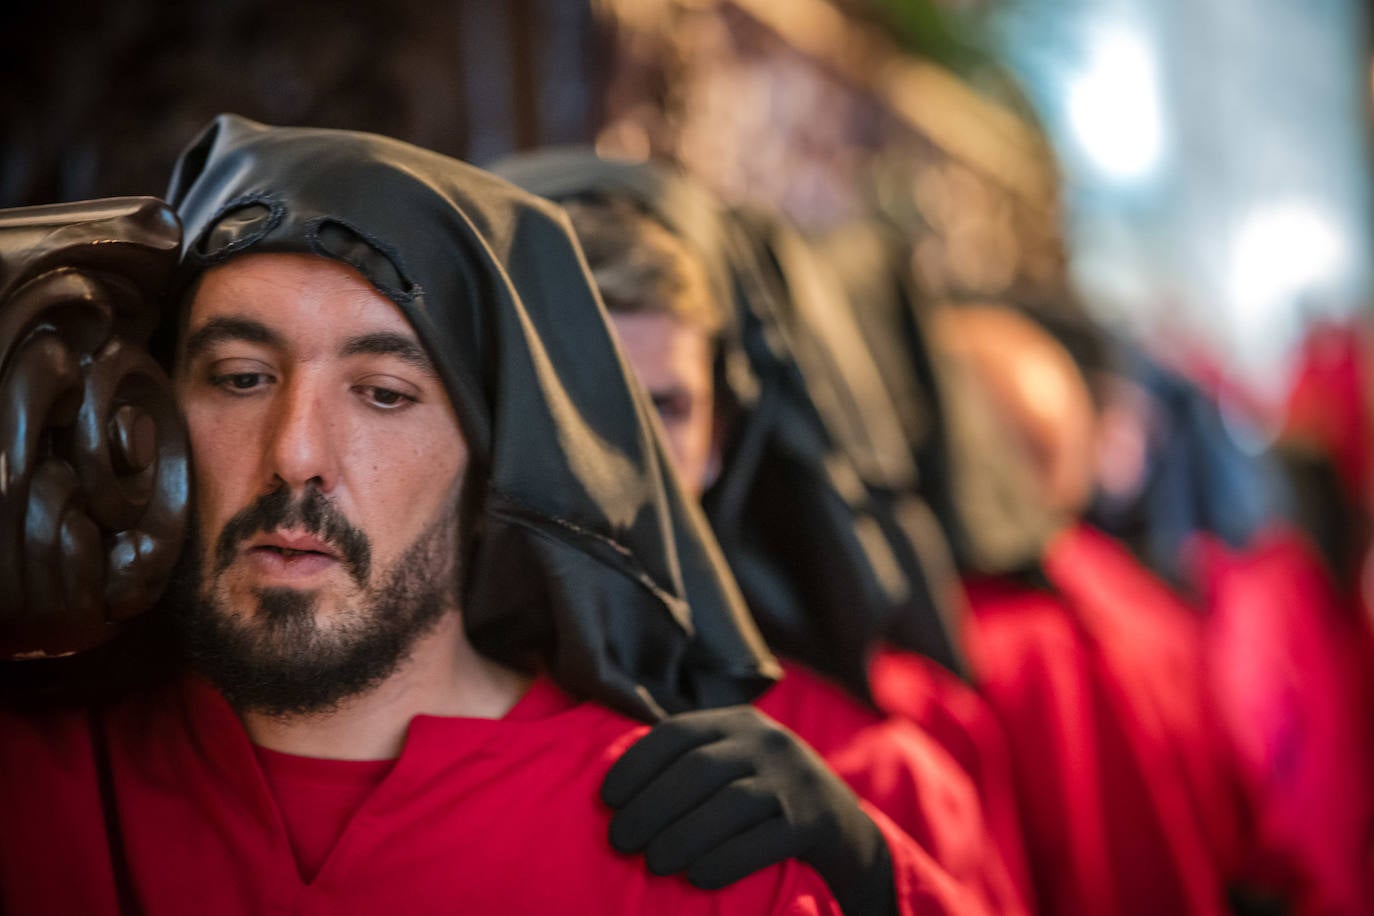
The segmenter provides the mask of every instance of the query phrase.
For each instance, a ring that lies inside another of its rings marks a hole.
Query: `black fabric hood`
[[[684,497],[650,424],[651,407],[631,383],[563,212],[472,166],[388,138],[347,131],[271,127],[223,114],[181,155],[167,196],[185,225],[184,268],[197,272],[245,252],[308,252],[350,263],[401,309],[429,351],[452,397],[473,462],[488,477],[473,551],[465,571],[463,614],[468,636],[482,653],[526,670],[542,665],[563,687],[645,720],[683,709],[747,702],[778,675],[697,509]]]
[[[779,215],[744,207],[729,214],[737,239],[737,274],[754,311],[770,314],[770,335],[786,339],[803,384],[834,454],[845,456],[841,465],[826,459],[827,470],[854,512],[856,530],[875,569],[883,569],[890,602],[884,619],[874,622],[873,633],[895,646],[922,654],[961,676],[968,674],[958,635],[963,601],[949,544],[937,518],[920,492],[921,473],[908,448],[897,406],[858,317],[859,304],[812,242]]]
[[[963,571],[983,575],[1028,575],[1038,580],[1040,558],[1048,541],[1066,522],[1039,497],[1035,474],[1024,451],[997,415],[989,397],[967,366],[931,347],[924,327],[926,304],[918,297],[911,268],[910,245],[895,227],[880,219],[857,221],[833,231],[819,244],[821,253],[847,291],[863,335],[879,367],[919,472],[920,492],[934,511]]]
[[[721,475],[703,498],[703,505],[753,613],[771,647],[837,679],[858,696],[868,699],[867,664],[870,652],[911,605],[930,606],[926,583],[912,576],[878,518],[863,476],[831,433],[812,399],[815,383],[794,354],[793,331],[784,320],[754,243],[743,225],[723,211],[719,202],[687,177],[664,165],[603,159],[589,149],[561,149],[513,157],[493,165],[494,172],[554,201],[609,194],[629,197],[699,252],[729,307],[716,379],[734,408]],[[955,670],[962,668],[942,620],[931,614],[919,648]],[[743,355],[745,366],[732,366],[729,361]]]
[[[734,300],[730,253],[731,237],[715,196],[668,165],[600,157],[591,147],[571,146],[544,149],[507,157],[488,165],[494,174],[544,199],[559,202],[585,197],[620,195],[636,203],[675,235],[683,239],[701,258],[716,301],[729,304]],[[750,406],[758,396],[757,379],[742,346],[740,317],[735,309],[727,306],[720,311],[726,327],[721,335],[718,374],[737,406]]]

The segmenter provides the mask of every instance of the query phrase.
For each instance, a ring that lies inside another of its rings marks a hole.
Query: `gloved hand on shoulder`
[[[613,847],[624,853],[644,852],[650,871],[663,876],[684,871],[692,884],[705,889],[717,889],[765,867],[792,857],[809,863],[824,880],[847,916],[895,913],[895,891],[891,856],[879,827],[862,810],[855,794],[802,739],[752,706],[741,706],[679,714],[658,723],[611,767],[602,783],[602,799],[616,811],[609,827]]]

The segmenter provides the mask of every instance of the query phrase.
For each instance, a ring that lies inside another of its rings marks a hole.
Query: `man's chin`
[[[318,630],[319,623],[317,616],[319,611],[320,595],[318,591],[283,587],[272,587],[259,590],[256,595],[257,617],[265,627],[309,627]]]
[[[348,615],[348,609],[357,606],[365,597],[365,593],[353,586],[351,580],[344,582],[327,580],[317,583],[284,585],[245,575],[227,575],[218,582],[214,596],[201,595],[199,601],[208,602],[218,609],[218,613],[248,630],[286,626],[298,628],[306,626],[322,630],[331,626],[331,621],[342,620]]]
[[[309,591],[275,588],[261,592],[256,607],[244,615],[207,601],[183,623],[183,643],[192,668],[216,686],[238,711],[278,716],[299,716],[325,713],[336,709],[346,699],[364,693],[386,678],[394,669],[404,651],[395,651],[394,641],[366,626],[331,625],[316,618],[317,595]]]
[[[175,615],[185,655],[192,668],[212,682],[237,710],[281,717],[315,715],[335,711],[343,702],[371,691],[395,672],[450,608],[456,608],[459,583],[457,505],[436,519],[389,568],[373,576],[366,541],[342,551],[350,560],[288,581],[266,575],[251,557],[234,551],[253,531],[218,538],[223,547],[208,555],[194,548],[184,559],[175,582],[181,612]]]
[[[333,587],[316,590],[279,587],[252,589],[240,582],[201,594],[181,616],[182,642],[192,668],[217,687],[238,711],[282,717],[317,715],[334,711],[346,700],[369,692],[397,670],[420,639],[435,626],[445,607],[441,578],[416,591],[386,587],[379,596],[337,593]]]

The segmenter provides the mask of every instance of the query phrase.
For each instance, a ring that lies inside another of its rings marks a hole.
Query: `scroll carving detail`
[[[64,655],[97,646],[156,600],[183,544],[188,493],[186,437],[166,375],[145,349],[176,262],[180,233],[175,217],[156,199],[129,198],[0,211],[0,659]]]

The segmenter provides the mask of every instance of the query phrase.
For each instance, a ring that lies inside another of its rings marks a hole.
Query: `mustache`
[[[220,532],[215,545],[215,573],[223,572],[237,556],[243,543],[258,533],[284,528],[297,528],[324,541],[335,549],[351,577],[361,586],[365,585],[370,574],[371,560],[370,541],[362,531],[351,524],[338,508],[315,486],[308,485],[300,499],[293,499],[289,488],[284,486],[262,496],[232,517]]]

